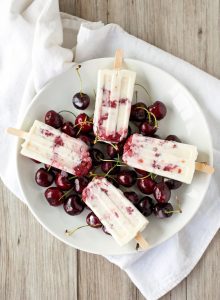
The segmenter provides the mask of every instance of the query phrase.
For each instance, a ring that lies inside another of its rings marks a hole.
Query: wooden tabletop
[[[24,204],[17,199],[1,184],[0,193],[0,300],[43,300],[47,299],[78,300],[140,300],[144,298],[129,279],[124,272],[100,256],[88,254],[69,247],[56,239],[40,226]],[[89,0],[60,0],[60,10],[93,21],[101,20],[106,23],[115,23],[119,24],[130,33],[159,47],[193,64],[220,79],[220,0],[214,0]],[[219,284],[220,280],[220,233],[218,232],[198,264],[189,276],[174,289],[164,296],[161,300],[220,300]]]

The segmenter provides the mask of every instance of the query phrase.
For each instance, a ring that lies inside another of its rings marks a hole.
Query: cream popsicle
[[[35,120],[29,132],[28,133],[24,132],[14,129],[8,129],[9,133],[13,133],[15,131],[23,133],[22,137],[26,139],[22,145],[21,154],[28,157],[49,165],[77,176],[81,176],[86,175],[91,167],[92,163],[88,150],[88,146],[84,142],[79,139],[73,138],[48,125],[37,120]]]
[[[148,221],[134,206],[123,194],[122,191],[113,186],[109,181],[102,177],[95,177],[83,191],[82,196],[83,201],[88,205],[97,216],[100,220],[107,230],[121,247],[136,237],[138,233],[144,230],[148,223]]]
[[[148,137],[143,136],[140,134],[132,134],[127,141],[124,147],[124,151],[122,159],[127,164],[132,167],[144,170],[159,175],[186,183],[190,184],[192,180],[195,169],[195,162],[198,154],[196,146],[164,140]]]
[[[136,73],[132,71],[123,69],[124,70],[116,69],[107,69],[105,70],[99,70],[98,75],[97,91],[94,115],[94,127],[93,127],[95,135],[101,140],[108,142],[117,143],[124,139],[127,135],[128,131],[128,126],[134,87]]]

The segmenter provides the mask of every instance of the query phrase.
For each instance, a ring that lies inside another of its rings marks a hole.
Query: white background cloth
[[[20,193],[15,172],[14,148],[15,142],[5,134],[5,129],[9,126],[15,126],[24,109],[30,102],[33,97],[46,82],[71,66],[74,55],[74,47],[77,39],[77,45],[75,55],[75,61],[80,62],[88,59],[100,57],[113,56],[116,48],[123,48],[125,56],[148,62],[170,73],[185,85],[195,97],[205,114],[211,130],[214,148],[214,162],[216,170],[211,182],[209,189],[202,205],[198,212],[188,225],[172,238],[161,245],[145,253],[140,253],[132,255],[106,257],[112,262],[124,269],[132,280],[148,300],[153,300],[157,299],[174,287],[193,269],[218,229],[220,224],[220,193],[218,183],[220,179],[220,141],[218,137],[218,129],[220,118],[220,81],[187,63],[161,50],[126,33],[119,26],[112,24],[105,26],[100,22],[94,23],[86,22],[80,27],[83,20],[59,12],[58,0],[9,0],[0,3],[0,97],[1,101],[0,120],[0,175],[5,184],[20,198]]]

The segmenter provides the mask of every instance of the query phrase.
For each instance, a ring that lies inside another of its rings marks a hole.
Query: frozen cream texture
[[[87,204],[100,220],[107,230],[113,237],[120,246],[122,246],[126,244],[133,239],[134,239],[138,232],[141,232],[148,225],[148,221],[134,206],[123,194],[123,192],[115,187],[108,181],[102,177],[97,177],[91,181],[87,187],[83,190],[82,197],[83,201]]]
[[[122,159],[127,164],[132,167],[147,171],[162,176],[183,182],[189,184],[191,183],[194,174],[195,168],[195,163],[198,154],[196,146],[181,143],[142,136],[141,134],[132,134],[126,142]]]
[[[73,138],[48,125],[37,120],[36,119],[28,134],[25,141],[22,145],[21,154],[28,157],[49,165],[77,176],[82,176],[87,174],[92,165],[92,162],[88,150],[88,146],[84,142],[79,139]]]
[[[99,70],[98,75],[97,91],[94,115],[94,127],[93,127],[95,135],[101,140],[113,143],[117,143],[123,140],[127,136],[130,113],[136,74],[135,72],[128,70],[111,70],[108,69],[104,70]]]

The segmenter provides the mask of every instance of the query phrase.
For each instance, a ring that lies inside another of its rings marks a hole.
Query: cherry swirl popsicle
[[[141,134],[132,134],[127,141],[124,147],[124,151],[122,159],[127,164],[132,167],[147,171],[165,177],[173,179],[189,184],[191,183],[194,173],[195,169],[197,156],[198,154],[196,146],[165,140],[156,139],[156,138],[142,136]]]
[[[113,143],[117,143],[123,140],[127,136],[128,130],[129,118],[131,109],[131,105],[136,75],[136,73],[132,71],[124,69],[120,71],[120,62],[118,68],[112,69],[99,70],[98,75],[97,91],[94,115],[94,132],[98,139],[104,141]],[[121,55],[119,51],[119,56]]]
[[[144,230],[148,223],[148,221],[134,206],[123,194],[122,191],[113,186],[112,184],[103,177],[95,177],[83,191],[82,196],[83,201],[86,203],[97,216],[108,231],[120,246],[122,246],[126,244],[135,238],[139,243],[140,232]],[[144,241],[146,243],[140,243],[141,247],[146,249],[148,246],[146,241],[142,237],[142,242]]]
[[[29,132],[25,132],[13,128],[9,128],[8,131],[10,133],[16,135],[25,139],[24,143],[21,146],[21,154],[28,157],[49,165],[77,176],[87,175],[92,165],[92,162],[89,154],[88,147],[84,142],[79,139],[73,138],[48,125],[37,120],[35,120]]]

